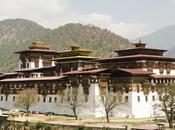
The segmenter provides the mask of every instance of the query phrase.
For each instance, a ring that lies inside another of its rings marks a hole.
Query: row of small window
[[[128,96],[125,96],[125,102],[128,102],[129,98]],[[137,101],[140,102],[141,100],[140,96],[137,96]],[[155,101],[156,100],[154,94],[152,97],[152,101]],[[148,102],[148,96],[145,96],[145,102]],[[119,97],[119,102],[122,102],[122,97]],[[160,100],[160,97],[159,98]]]
[[[5,96],[5,99],[4,96],[1,96],[0,99],[0,101],[8,101],[8,96]],[[12,98],[12,101],[16,101],[14,100],[16,99],[14,95]]]
[[[55,104],[57,101],[57,97],[49,97],[48,103],[49,102],[50,103],[54,102]],[[42,101],[45,103],[46,103],[46,97],[43,97]],[[38,97],[38,101],[39,103],[41,99],[39,98],[41,97]]]
[[[153,79],[153,83],[161,84],[162,83],[166,83],[175,82],[175,80],[169,79]],[[151,80],[150,83],[152,83]]]
[[[123,100],[123,96],[119,96],[118,99],[115,95],[113,98],[113,101],[117,102],[128,102],[129,98],[129,96],[125,96],[124,101]],[[105,99],[105,96],[102,96],[102,101],[106,100]]]
[[[20,69],[26,68],[30,68],[30,63],[29,62],[25,63],[23,64],[22,62],[20,66],[22,68]]]
[[[57,97],[49,97],[49,103],[53,102],[57,102]],[[3,97],[5,96],[1,96],[0,101],[8,101],[8,96]],[[43,97],[43,101],[45,104],[46,100],[46,97]],[[14,100],[16,99],[14,95],[12,98],[12,101],[16,101]],[[38,102],[40,102],[40,97],[38,97]]]
[[[137,96],[137,101],[140,102],[141,100],[140,96]],[[152,97],[152,101],[155,101],[156,100],[154,94]],[[148,96],[145,96],[145,102],[148,102]],[[160,97],[159,98],[160,100]]]
[[[57,97],[49,97],[48,103],[49,101],[49,103],[56,102],[57,102]],[[3,97],[5,96],[1,96],[0,99],[0,101],[8,101],[8,96]],[[12,101],[15,101],[16,97],[14,95],[12,98]],[[44,96],[42,101],[45,103],[46,101],[46,96],[45,98]],[[38,102],[40,102],[40,97],[38,97]]]

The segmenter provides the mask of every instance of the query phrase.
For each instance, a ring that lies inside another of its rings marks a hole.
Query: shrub
[[[52,127],[50,125],[46,125],[44,129],[45,130],[52,130]]]
[[[79,126],[74,130],[85,130],[85,127],[83,126]]]
[[[39,121],[39,122],[36,123],[36,130],[39,130],[41,127],[41,129],[45,127],[45,124],[44,123]]]
[[[29,126],[29,121],[27,119],[24,123],[24,126]]]

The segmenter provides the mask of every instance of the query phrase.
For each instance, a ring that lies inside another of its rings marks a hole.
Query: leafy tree
[[[106,119],[108,124],[110,122],[109,117],[110,112],[112,112],[112,110],[113,110],[120,104],[122,103],[118,102],[117,97],[113,92],[108,92],[110,93],[106,93],[106,94],[102,96],[102,103],[104,107],[105,111]]]
[[[29,109],[37,104],[38,94],[36,89],[26,88],[28,89],[21,90],[18,95],[14,105],[19,108],[24,109],[27,113],[27,117],[28,115]]]
[[[169,128],[173,128],[173,121],[175,109],[175,84],[168,84],[170,85],[163,87],[165,88],[165,92],[160,98],[160,103],[162,110],[165,114],[169,125]]]
[[[67,88],[65,91],[66,94],[65,95],[63,99],[64,100],[63,103],[65,103],[65,106],[70,109],[73,113],[74,116],[77,121],[78,118],[77,109],[78,109],[84,106],[83,104],[84,100],[83,96],[84,97],[81,93],[78,93],[78,90],[80,90],[76,87],[69,87],[71,88]]]

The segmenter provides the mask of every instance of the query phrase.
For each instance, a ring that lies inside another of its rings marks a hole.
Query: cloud
[[[114,23],[110,25],[109,28],[109,29],[117,34],[121,34],[119,35],[126,37],[130,39],[134,39],[134,38],[142,36],[147,34],[151,32],[148,30],[146,25],[142,23]]]
[[[32,20],[46,27],[51,28],[55,28],[61,25],[72,22],[74,23],[93,24],[100,27],[109,29],[117,34],[118,34],[127,38],[134,39],[132,38],[138,37],[147,33],[147,27],[145,24],[141,23],[116,23],[112,16],[108,14],[91,13],[89,14],[81,14],[81,12],[76,12],[76,10],[71,9],[69,2],[71,2],[68,0],[1,0],[0,9],[0,18],[1,20],[9,18],[23,18]]]
[[[64,17],[68,17],[71,13],[71,10],[69,10],[68,1],[68,0],[28,0],[1,0],[0,9],[0,19],[15,18],[24,18],[33,20],[45,26],[51,27],[57,25],[61,24],[64,18]]]
[[[80,16],[82,15],[74,17],[77,19],[72,19],[72,22],[80,22],[86,24],[94,24],[100,27],[105,28],[106,28],[117,34],[130,39],[134,39],[134,38],[142,36],[151,32],[146,28],[148,28],[145,24],[141,23],[128,23],[120,22],[122,23],[117,23],[113,20],[111,15],[104,14],[100,14],[94,13],[92,14],[91,14]]]

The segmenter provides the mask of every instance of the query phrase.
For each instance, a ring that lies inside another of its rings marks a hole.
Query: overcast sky
[[[77,23],[90,24],[94,24],[103,28],[107,28],[116,33],[127,38],[132,39],[152,32],[158,29],[166,26],[175,24],[175,0],[0,0],[0,20],[16,18],[23,18],[28,19],[34,21],[43,26],[49,28],[55,28],[61,25],[72,22]]]

